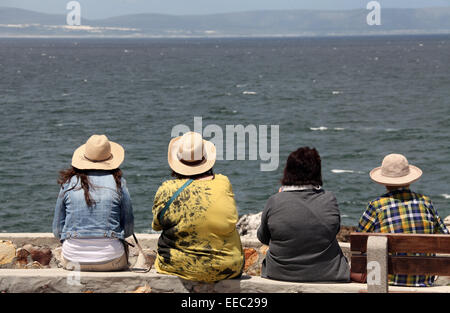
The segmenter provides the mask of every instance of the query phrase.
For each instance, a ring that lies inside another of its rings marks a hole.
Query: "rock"
[[[247,237],[252,237],[256,238],[257,236],[257,231],[261,222],[261,218],[262,212],[260,212],[256,214],[246,214],[241,217],[238,222],[236,226],[240,236]]]
[[[44,266],[48,266],[49,265],[51,260],[52,260],[52,251],[48,248],[36,247],[29,244],[26,245],[22,247],[22,249],[27,251],[30,253],[32,261],[37,262]]]
[[[62,246],[55,248],[52,251],[52,259],[49,265],[49,266],[53,268],[58,267],[64,267],[60,264],[62,264]]]
[[[9,264],[13,262],[15,257],[16,257],[16,249],[14,245],[11,241],[0,240],[0,265],[5,265]]]
[[[32,263],[27,265],[26,268],[29,269],[40,269],[44,268],[41,263],[40,263],[36,261],[32,262]]]
[[[244,250],[245,260],[244,271],[246,274],[255,276],[259,275],[260,271],[259,256],[258,252],[253,248],[245,248]]]
[[[448,227],[446,228],[450,228],[450,215],[448,216],[444,219],[444,224]]]
[[[24,267],[25,266],[29,263],[29,257],[30,253],[26,250],[22,248],[20,248],[16,250],[16,265],[20,268]]]
[[[339,232],[336,237],[339,242],[350,242],[350,233],[355,232],[357,228],[358,227],[352,226],[344,226],[342,224]]]
[[[24,249],[30,253],[31,253],[32,249],[33,251],[33,246],[31,244],[27,244],[23,246],[22,249]]]
[[[270,247],[266,245],[262,245],[259,250],[260,255],[265,256],[266,256],[267,252],[269,248]]]

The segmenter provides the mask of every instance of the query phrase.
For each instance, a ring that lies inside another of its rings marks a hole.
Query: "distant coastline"
[[[367,24],[366,18],[369,11],[364,8],[353,10],[290,10],[252,11],[203,15],[169,15],[148,13],[129,15],[93,20],[81,18],[81,26],[72,26],[66,25],[66,14],[49,14],[9,7],[0,7],[0,37],[5,38],[136,38],[264,38],[311,37],[374,36],[403,35],[437,35],[450,34],[450,7],[410,9],[397,9],[387,8],[382,10],[381,25],[371,26]]]
[[[450,35],[450,30],[439,33],[435,32],[425,33],[427,32],[419,33],[383,33],[349,34],[305,35],[300,34],[296,35],[244,35],[236,36],[238,35],[218,36],[161,36],[119,36],[113,35],[109,36],[83,35],[15,35],[8,36],[0,34],[0,39],[206,39],[204,40],[213,39],[292,39],[296,39],[300,38],[311,39],[318,38],[316,39],[325,38],[362,38],[405,37],[410,37],[441,36],[446,36]]]

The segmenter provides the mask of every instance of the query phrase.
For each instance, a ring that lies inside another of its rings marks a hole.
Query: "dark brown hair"
[[[322,186],[321,159],[318,152],[315,148],[301,147],[289,155],[286,164],[284,171],[284,175],[281,181],[282,185],[288,186],[293,185],[307,185]]]
[[[173,171],[172,172],[171,176],[176,178],[179,179],[197,179],[210,176],[214,176],[214,173],[212,167],[211,169],[203,173],[195,175],[189,176],[183,175]]]
[[[77,178],[77,183],[71,188],[65,191],[66,192],[74,189],[80,180],[81,187],[84,191],[84,195],[86,203],[90,208],[94,204],[94,200],[91,197],[89,191],[91,188],[94,189],[94,187],[89,180],[87,172],[90,170],[81,170],[72,166],[72,167],[67,169],[59,171],[59,177],[57,183],[61,185],[61,187],[67,182],[74,176],[78,177]],[[117,191],[121,190],[121,184],[122,172],[118,167],[117,169],[105,171],[105,172],[109,172],[113,175],[116,185]]]

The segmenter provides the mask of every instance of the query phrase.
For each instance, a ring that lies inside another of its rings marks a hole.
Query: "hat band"
[[[410,174],[410,170],[408,166],[408,169],[406,171],[402,171],[402,173],[398,173],[390,174],[384,173],[383,170],[381,172],[383,176],[391,178],[397,178],[406,176]]]
[[[206,159],[204,156],[201,160],[193,161],[188,161],[181,159],[180,162],[186,165],[191,166],[195,166],[203,163],[207,160]]]
[[[104,162],[109,160],[113,158],[113,156],[111,153],[110,156],[108,158],[101,160],[94,160],[90,159],[87,157],[85,156],[87,155],[83,155],[85,159],[91,162],[97,163],[102,162]]]

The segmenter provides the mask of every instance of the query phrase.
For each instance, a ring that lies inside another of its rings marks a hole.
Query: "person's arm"
[[[434,233],[437,234],[450,234],[450,232],[442,220],[436,209],[433,205],[431,201],[431,199],[429,203],[429,208],[433,215],[434,219]]]
[[[65,223],[66,213],[66,209],[64,199],[64,189],[60,187],[60,191],[59,194],[57,198],[56,204],[54,212],[54,216],[52,226],[52,230],[55,237],[59,240],[61,239],[61,233]]]
[[[133,210],[132,206],[131,199],[128,189],[127,190],[126,180],[122,178],[122,182],[121,183],[122,187],[121,210],[121,224],[124,230],[124,237],[126,238],[130,236],[134,233],[134,219]]]
[[[152,213],[153,214],[152,229],[156,231],[160,231],[162,230],[162,226],[160,224],[158,219],[158,215],[164,207],[166,202],[162,200],[164,200],[163,194],[162,190],[163,186],[160,186],[157,191],[153,202]]]
[[[378,223],[377,222],[378,218],[377,211],[374,206],[370,203],[369,203],[365,211],[361,217],[359,223],[357,230],[357,232],[374,232],[376,231],[378,227],[377,228]]]
[[[328,205],[330,209],[331,218],[331,222],[327,225],[327,227],[331,227],[334,232],[334,237],[335,235],[336,237],[340,230],[341,224],[341,216],[338,203],[335,194],[332,192],[327,191],[330,195],[329,201]]]
[[[261,216],[261,223],[257,231],[257,237],[259,241],[265,245],[269,245],[271,237],[270,231],[268,225],[268,214],[270,210],[271,199],[269,199],[266,204]]]

